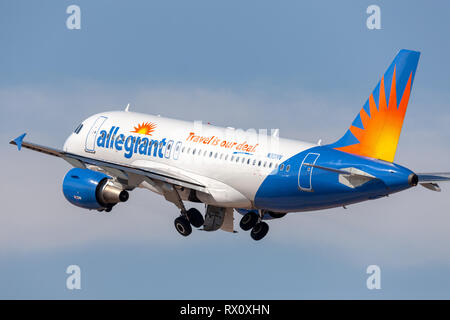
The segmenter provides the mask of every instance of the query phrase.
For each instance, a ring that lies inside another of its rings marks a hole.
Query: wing
[[[438,182],[443,182],[450,181],[450,172],[446,172],[448,173],[417,173],[417,175],[419,179],[419,183],[424,187],[433,191],[441,192],[441,188],[439,187]]]
[[[126,180],[140,178],[141,181],[145,180],[149,182],[154,181],[161,181],[173,186],[173,185],[187,188],[207,193],[206,187],[201,183],[185,175],[174,172],[167,173],[166,171],[161,169],[127,165],[110,161],[94,159],[66,152],[62,150],[44,146],[26,141],[23,140],[26,134],[23,134],[9,143],[15,145],[19,148],[17,149],[26,148],[49,155],[62,158],[75,167],[84,168],[88,165],[100,167],[108,173],[119,178],[119,179]]]

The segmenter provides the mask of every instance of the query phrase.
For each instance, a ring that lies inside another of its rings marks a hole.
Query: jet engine
[[[128,192],[113,184],[111,178],[106,174],[88,169],[72,168],[65,176],[63,183],[63,193],[66,199],[71,203],[76,206],[87,209],[105,210],[109,211],[114,205],[120,202],[124,202],[128,200],[129,196]]]

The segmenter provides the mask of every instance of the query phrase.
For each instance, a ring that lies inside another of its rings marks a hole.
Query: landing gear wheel
[[[269,214],[272,218],[277,219],[282,218],[288,213],[281,213],[269,212]]]
[[[176,218],[174,222],[175,227],[176,229],[181,235],[186,236],[190,235],[192,231],[192,230],[191,226],[189,222],[185,217],[181,216],[177,218]]]
[[[259,222],[261,223],[257,223],[253,228],[250,234],[252,238],[253,239],[257,241],[260,240],[265,237],[269,230],[269,225],[265,222]]]
[[[186,213],[188,219],[191,224],[196,228],[200,228],[204,223],[204,219],[201,213],[197,209],[193,208],[190,208]]]
[[[240,224],[240,228],[245,231],[247,231],[253,228],[258,222],[258,215],[254,212],[248,212],[250,213],[246,213],[241,219]]]

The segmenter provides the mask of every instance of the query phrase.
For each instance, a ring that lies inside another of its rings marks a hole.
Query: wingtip
[[[23,134],[19,136],[11,141],[10,140],[10,144],[16,145],[19,151],[21,150],[23,140],[26,135],[26,133],[23,133]]]

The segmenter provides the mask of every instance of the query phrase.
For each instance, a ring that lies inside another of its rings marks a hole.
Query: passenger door
[[[98,117],[93,125],[89,131],[88,136],[87,134],[85,145],[85,151],[91,153],[95,153],[95,144],[98,132],[100,128],[103,124],[106,121],[107,117],[101,116],[99,117]]]
[[[305,157],[300,167],[298,177],[298,186],[300,190],[312,192],[313,191],[312,184],[312,172],[314,168],[310,166],[308,166],[308,164],[313,165],[315,164],[320,154],[316,153],[308,153]]]

